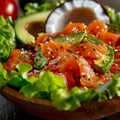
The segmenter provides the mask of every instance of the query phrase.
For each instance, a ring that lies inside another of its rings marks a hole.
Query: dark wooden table
[[[0,120],[45,120],[42,118],[38,118],[29,114],[24,112],[15,106],[13,105],[3,97],[0,95]]]
[[[15,106],[11,104],[11,103],[1,96],[0,97],[0,120],[44,120],[46,119],[35,117],[37,116],[33,116],[29,114],[24,112]],[[120,120],[120,113],[118,113],[113,115],[112,115],[108,117],[99,119],[100,120]]]

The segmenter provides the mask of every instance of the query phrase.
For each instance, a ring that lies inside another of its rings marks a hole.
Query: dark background
[[[115,8],[116,11],[120,11],[120,0],[96,0],[103,4],[108,5],[111,7]]]
[[[11,104],[11,103],[1,96],[0,97],[0,120],[45,120],[41,118],[38,118],[22,111],[18,108]],[[112,7],[115,8],[116,11],[120,11],[120,0],[97,0],[101,3],[103,3]],[[117,113],[117,114],[110,116],[106,118],[102,118],[101,120],[120,120],[120,113]]]

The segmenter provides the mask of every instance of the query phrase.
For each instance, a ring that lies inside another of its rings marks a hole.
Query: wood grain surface
[[[2,96],[3,96],[13,104],[19,108],[23,111],[27,113],[31,114],[40,118],[40,119],[43,118],[49,120],[88,120],[103,119],[105,118],[110,119],[109,116],[118,113],[120,110],[120,98],[115,98],[111,100],[109,100],[102,102],[91,102],[83,103],[81,108],[78,109],[74,111],[59,111],[55,109],[55,108],[51,106],[51,102],[47,100],[44,100],[35,98],[31,99],[27,99],[20,93],[8,87],[4,87],[1,92]],[[119,120],[119,117],[116,119]]]

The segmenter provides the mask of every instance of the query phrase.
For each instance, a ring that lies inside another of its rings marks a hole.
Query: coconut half
[[[94,1],[90,0],[71,0],[66,2],[62,5],[56,8],[49,16],[46,22],[45,29],[46,33],[53,34],[61,31],[66,25],[67,24],[70,22],[82,22],[86,24],[88,24],[92,21],[96,19],[99,19],[105,22],[105,23],[109,23],[109,18],[105,12],[104,11],[103,7],[98,3]]]

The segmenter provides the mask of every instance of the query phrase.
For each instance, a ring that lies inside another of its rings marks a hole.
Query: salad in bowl
[[[16,27],[18,24],[16,19],[14,28],[13,22],[9,18],[5,20],[2,16],[0,16],[1,28],[1,32],[0,39],[1,37],[0,46],[0,86],[1,90],[7,86],[13,89],[18,92],[22,93],[26,99],[33,99],[31,98],[44,99],[50,101],[52,106],[59,110],[63,110],[67,111],[76,110],[81,107],[83,103],[94,101],[100,102],[113,99],[120,96],[120,13],[115,13],[114,9],[107,6],[105,8],[110,21],[109,23],[105,23],[105,22],[97,18],[89,23],[88,25],[83,22],[70,22],[60,31],[52,34],[45,32],[40,32],[33,42],[30,41],[29,45],[29,37],[24,39],[28,39],[25,43],[20,36],[20,40],[16,41],[16,34],[19,37]],[[50,14],[47,19],[49,21]],[[59,28],[59,25],[55,26]],[[23,19],[23,15],[22,18],[17,19]]]

